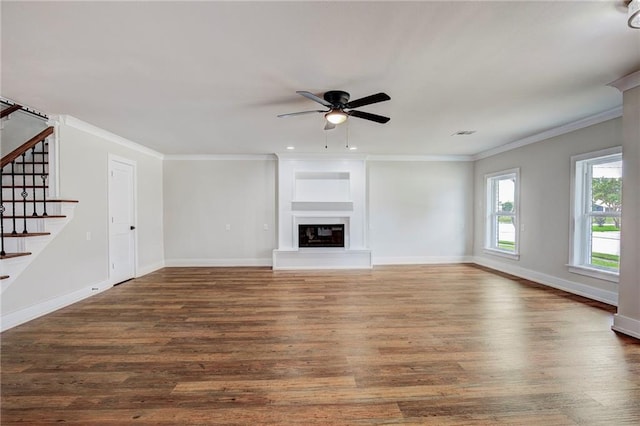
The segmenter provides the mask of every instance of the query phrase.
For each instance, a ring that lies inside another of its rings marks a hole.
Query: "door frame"
[[[107,188],[107,215],[108,233],[107,237],[108,247],[108,272],[110,284],[118,284],[115,282],[110,282],[114,279],[111,266],[112,255],[111,254],[111,206],[110,191],[112,167],[114,162],[120,163],[132,167],[133,177],[133,191],[132,195],[133,199],[133,223],[132,225],[136,227],[135,231],[138,231],[138,213],[137,202],[138,198],[137,189],[137,165],[136,161],[108,153]],[[134,232],[133,245],[133,278],[138,277],[138,232]]]

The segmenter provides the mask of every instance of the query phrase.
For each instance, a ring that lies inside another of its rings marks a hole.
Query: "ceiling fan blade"
[[[327,120],[324,129],[325,130],[331,130],[336,128],[336,125],[328,121]]]
[[[332,107],[332,104],[325,100],[307,91],[296,91],[296,93],[301,95],[309,99],[328,107]]]
[[[345,112],[349,115],[355,117],[373,121],[380,123],[386,123],[391,119],[388,117],[382,116],[365,112],[359,111],[348,111],[350,112]]]
[[[355,108],[376,103],[390,100],[390,97],[386,94],[382,92],[375,94],[349,102],[344,106],[347,108]]]
[[[312,110],[310,111],[306,111],[290,113],[282,114],[276,116],[280,118],[285,117],[286,117],[302,115],[314,113],[323,113],[328,111],[316,110]]]

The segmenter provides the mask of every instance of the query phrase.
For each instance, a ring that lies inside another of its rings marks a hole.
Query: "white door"
[[[110,158],[109,163],[109,269],[110,282],[119,283],[135,277],[135,262],[136,255],[135,242],[135,193],[134,189],[135,181],[135,163],[121,159]]]

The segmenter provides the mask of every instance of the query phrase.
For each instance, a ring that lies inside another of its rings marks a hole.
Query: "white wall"
[[[474,255],[478,263],[543,283],[612,303],[616,302],[617,284],[568,272],[567,265],[569,258],[570,201],[570,180],[571,156],[622,145],[622,130],[621,119],[615,119],[476,161],[475,166],[475,214]],[[520,167],[520,223],[524,228],[520,234],[520,260],[512,260],[487,254],[483,251],[485,207],[484,178],[485,174]]]
[[[7,117],[2,119],[2,130],[0,130],[0,157],[4,156],[48,127],[46,121],[23,111],[16,111]]]
[[[108,190],[107,183],[109,154],[115,155],[137,161],[137,220],[138,246],[137,274],[141,275],[163,266],[163,228],[162,159],[127,148],[108,139],[62,123],[59,127],[60,198],[78,200],[73,219],[2,295],[2,316],[25,311],[37,313],[40,306],[57,306],[91,294],[93,288],[105,289],[112,285],[108,273]],[[92,239],[87,240],[88,231]]]
[[[167,267],[172,265],[205,266],[270,265],[272,252],[275,244],[276,226],[276,198],[275,194],[276,160],[175,160],[167,159],[164,163],[164,191],[165,213],[164,217],[165,255]]]
[[[393,161],[368,161],[369,214],[369,237],[374,264],[433,263],[469,261],[472,250],[473,220],[473,162]]]

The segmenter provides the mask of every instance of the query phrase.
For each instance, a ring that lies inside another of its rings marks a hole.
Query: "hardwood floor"
[[[640,425],[640,342],[610,331],[613,307],[467,265],[378,267],[371,271],[319,272],[275,272],[265,268],[167,268],[126,283],[77,304],[2,333],[2,369],[1,424],[21,423],[132,424],[303,424],[574,425]]]

